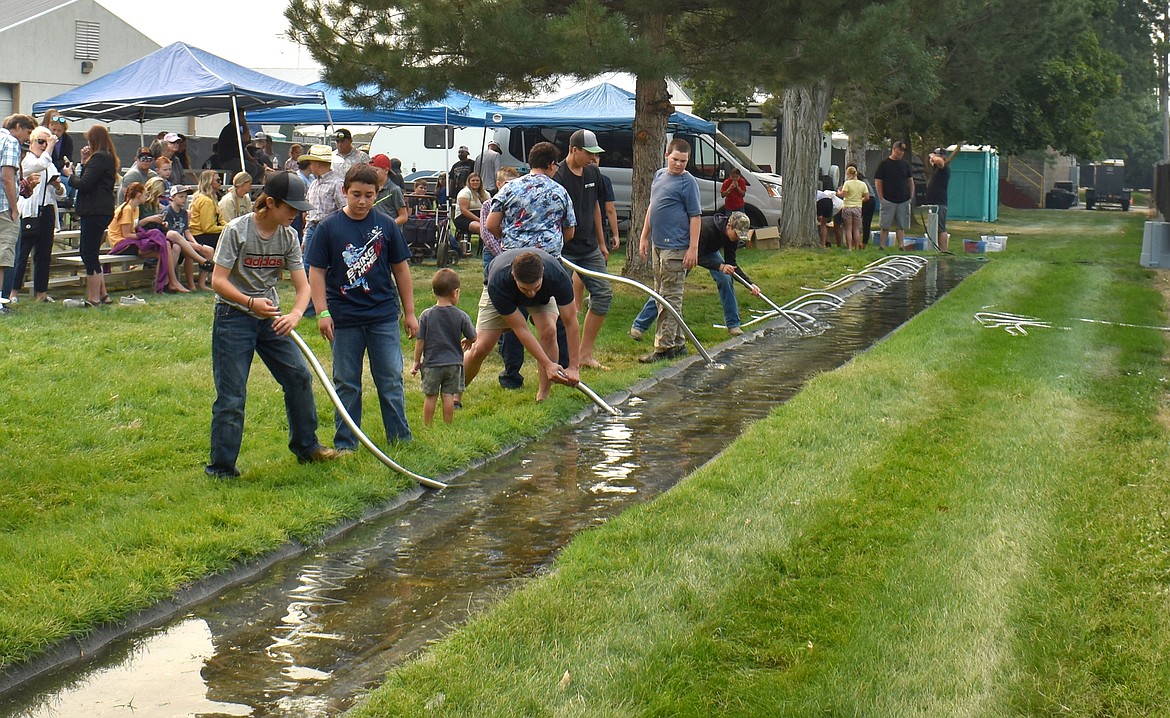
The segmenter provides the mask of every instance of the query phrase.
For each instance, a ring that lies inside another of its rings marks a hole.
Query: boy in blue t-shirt
[[[468,315],[456,306],[460,290],[460,278],[452,269],[439,269],[432,279],[432,288],[437,300],[436,305],[424,310],[420,316],[412,374],[422,371],[422,387],[424,395],[424,426],[431,427],[438,396],[442,394],[444,423],[452,423],[458,397],[465,390],[463,359],[464,350],[470,349],[477,335]]]
[[[332,343],[334,384],[339,398],[356,425],[361,426],[363,357],[368,353],[371,373],[377,388],[387,441],[410,441],[412,437],[405,413],[403,366],[398,319],[401,306],[407,336],[412,339],[418,331],[408,259],[412,256],[397,225],[385,213],[371,211],[377,196],[377,173],[372,166],[362,163],[348,169],[343,183],[346,206],[322,220],[316,227],[307,258],[313,303],[317,310],[318,327],[323,337]],[[359,439],[337,413],[335,420],[335,447],[340,450],[355,450]]]

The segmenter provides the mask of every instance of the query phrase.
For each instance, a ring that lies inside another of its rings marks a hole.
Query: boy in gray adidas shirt
[[[240,475],[236,462],[242,444],[247,383],[253,356],[258,353],[283,389],[290,436],[289,447],[301,463],[328,461],[337,458],[337,452],[318,443],[316,432],[318,421],[308,364],[289,335],[299,323],[309,301],[309,286],[296,233],[289,226],[298,213],[308,208],[303,182],[284,171],[271,177],[256,202],[254,212],[232,221],[223,231],[215,251],[212,287],[216,293],[212,342],[212,358],[216,398],[212,408],[210,460],[204,471],[212,478],[234,478]],[[297,295],[292,311],[281,314],[276,286],[284,270],[290,270]]]

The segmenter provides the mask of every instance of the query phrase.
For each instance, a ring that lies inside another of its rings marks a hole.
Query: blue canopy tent
[[[609,83],[602,83],[546,104],[513,110],[497,110],[486,115],[486,124],[490,127],[553,127],[569,129],[588,129],[599,131],[631,128],[634,120],[635,94]],[[685,112],[674,112],[668,120],[668,129],[710,134],[716,131],[715,124]]]
[[[289,124],[312,125],[348,124],[393,126],[398,125],[454,125],[466,127],[484,127],[486,113],[504,111],[503,107],[454,89],[440,100],[416,105],[404,104],[392,109],[368,110],[344,104],[340,90],[320,81],[307,86],[321,93],[325,99],[326,107],[322,107],[320,102],[279,107],[249,114],[249,121],[266,124]]]
[[[118,70],[32,106],[36,115],[54,107],[67,117],[96,119],[101,121],[134,120],[141,124],[149,120],[190,115],[203,116],[225,112],[231,113],[237,127],[241,126],[239,113],[250,109],[300,103],[324,103],[324,96],[320,91],[274,78],[241,66],[182,42],[177,42],[147,55]],[[241,141],[238,146],[242,164],[245,158]]]

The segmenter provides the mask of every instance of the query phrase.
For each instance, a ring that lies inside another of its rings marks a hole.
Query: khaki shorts
[[[9,212],[1,212],[0,217],[0,267],[15,267],[16,251],[19,235],[18,225],[12,220]]]
[[[463,364],[456,364],[432,367],[421,367],[421,382],[422,390],[425,396],[436,396],[440,394],[460,394],[465,390],[464,369]]]
[[[493,330],[506,330],[510,328],[503,316],[498,312],[490,300],[486,285],[481,295],[478,307],[476,326],[476,331]],[[547,304],[525,307],[529,315],[545,313],[559,313],[559,308],[554,298],[550,298]]]

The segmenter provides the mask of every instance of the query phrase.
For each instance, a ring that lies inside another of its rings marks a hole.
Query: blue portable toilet
[[[951,162],[951,177],[948,189],[948,219],[981,222],[995,222],[998,218],[999,157],[995,149],[987,146],[965,146]]]

